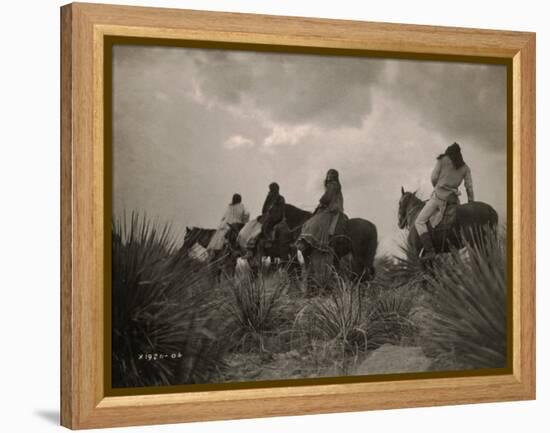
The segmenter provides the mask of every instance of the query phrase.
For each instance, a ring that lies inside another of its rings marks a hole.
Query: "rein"
[[[409,229],[413,224],[413,223],[421,209],[423,204],[421,200],[415,203],[412,203],[412,205],[408,205],[408,209],[407,209],[405,218],[406,224],[406,228]]]

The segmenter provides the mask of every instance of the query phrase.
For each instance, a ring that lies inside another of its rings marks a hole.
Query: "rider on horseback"
[[[222,250],[226,241],[226,233],[230,230],[232,225],[236,225],[239,230],[249,219],[249,214],[242,202],[242,198],[240,194],[237,193],[232,196],[232,201],[228,206],[225,213],[220,222],[218,228],[209,243],[207,249],[211,253],[216,253]]]
[[[432,240],[427,224],[431,216],[439,211],[442,215],[448,202],[458,202],[458,195],[460,195],[458,188],[463,180],[468,198],[468,202],[474,202],[474,196],[471,172],[469,166],[464,162],[461,151],[460,146],[455,142],[447,148],[445,152],[437,157],[437,161],[435,166],[431,175],[431,180],[434,190],[430,198],[416,219],[415,226],[421,241],[424,250],[423,259],[430,260],[435,256],[435,252]]]
[[[319,201],[319,203],[313,215],[304,225],[297,245],[301,249],[305,248],[304,241],[316,249],[327,250],[330,238],[334,233],[339,217],[344,213],[343,204],[343,195],[338,172],[334,169],[328,170],[324,184],[325,188],[325,192]]]
[[[269,185],[269,191],[262,208],[262,214],[261,218],[262,226],[262,234],[265,239],[272,240],[275,236],[275,226],[284,220],[285,214],[285,199],[279,192],[279,185],[274,182]]]

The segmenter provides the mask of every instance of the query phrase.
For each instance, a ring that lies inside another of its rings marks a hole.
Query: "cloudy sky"
[[[216,227],[233,193],[239,192],[253,217],[259,214],[270,182],[277,181],[287,202],[312,211],[322,193],[324,176],[329,167],[339,170],[343,189],[345,211],[349,216],[366,218],[377,225],[380,239],[379,254],[396,252],[404,233],[397,228],[397,205],[402,184],[406,190],[418,190],[421,198],[428,198],[431,191],[430,176],[437,155],[455,140],[461,144],[464,157],[472,170],[476,199],[488,202],[496,208],[503,224],[506,220],[506,71],[505,66],[444,62],[398,60],[180,48],[120,46],[113,49],[113,207],[115,218],[134,209],[170,224],[180,237],[186,226]]]

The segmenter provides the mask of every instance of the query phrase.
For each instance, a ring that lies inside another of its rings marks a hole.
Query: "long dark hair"
[[[278,194],[279,194],[279,186],[276,182],[272,182],[269,186],[269,193]]]
[[[325,188],[328,184],[329,180],[328,181],[329,174],[333,174],[334,176],[334,180],[333,178],[332,182],[336,182],[339,188],[341,189],[341,184],[339,178],[339,174],[337,170],[335,169],[329,169],[327,172],[326,177],[324,183]]]
[[[455,169],[458,169],[465,165],[465,162],[462,155],[460,146],[455,141],[452,145],[448,146],[444,153],[439,155],[437,158],[439,160],[443,158],[444,156],[448,156],[451,160]]]
[[[237,205],[235,204],[241,203],[242,199],[241,195],[237,193],[235,193],[232,198],[231,206],[232,205]]]

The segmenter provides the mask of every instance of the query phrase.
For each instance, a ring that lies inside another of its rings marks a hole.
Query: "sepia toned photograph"
[[[135,42],[114,44],[110,61],[111,118],[110,130],[112,223],[111,232],[111,376],[113,389],[180,385],[268,383],[276,381],[420,373],[503,372],[509,365],[509,248],[507,223],[509,204],[508,66],[501,64],[450,60],[408,59],[322,53],[255,51],[249,49],[144,45]]]

